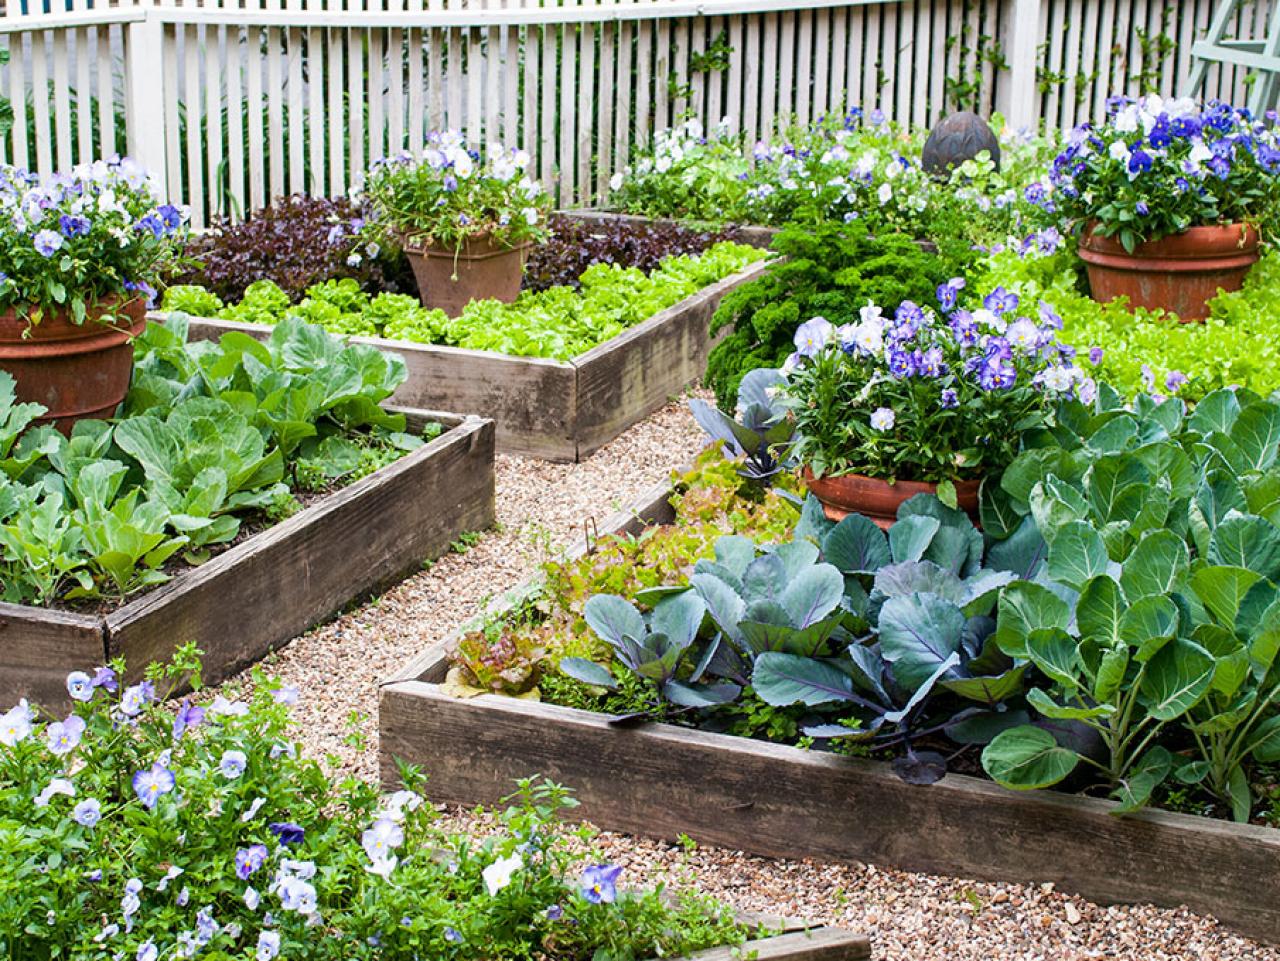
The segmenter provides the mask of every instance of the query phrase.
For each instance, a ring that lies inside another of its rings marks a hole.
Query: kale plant
[[[812,226],[785,228],[775,239],[771,249],[788,259],[773,266],[768,274],[726,295],[712,321],[712,335],[728,330],[727,336],[710,352],[706,380],[722,410],[732,411],[743,375],[756,368],[780,368],[794,348],[793,337],[800,323],[820,315],[836,326],[857,321],[859,310],[871,301],[890,314],[905,300],[937,309],[936,289],[952,277],[963,274],[964,260],[924,250],[912,237],[898,234],[870,235],[865,226],[856,221],[849,223],[820,223]]]

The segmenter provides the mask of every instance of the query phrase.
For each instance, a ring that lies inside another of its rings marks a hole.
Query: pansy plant
[[[70,171],[43,178],[13,166],[0,164],[0,310],[13,310],[34,325],[51,312],[65,312],[76,325],[91,321],[118,323],[118,307],[136,299],[149,300],[179,257],[188,219],[186,210],[160,200],[146,172],[130,159],[117,157],[74,166]]]
[[[782,369],[787,379],[781,393],[796,422],[796,457],[820,476],[854,473],[891,481],[895,479],[941,483],[941,496],[954,506],[953,481],[982,478],[1007,466],[1017,452],[1018,432],[1050,424],[1055,399],[1073,396],[1091,397],[1096,387],[1074,362],[1074,351],[1057,341],[1058,318],[1043,306],[1021,303],[1016,294],[1000,288],[989,292],[969,310],[958,307],[964,281],[957,278],[938,287],[939,311],[904,301],[890,317],[874,304],[864,305],[856,322],[836,326],[819,316],[804,322],[795,333],[795,350]]]
[[[556,813],[574,803],[565,790],[549,783],[522,781],[483,838],[443,829],[417,789],[422,778],[411,768],[401,769],[407,786],[388,795],[358,779],[331,780],[316,762],[302,758],[290,741],[289,706],[298,696],[258,673],[245,700],[220,695],[203,709],[188,699],[175,711],[160,700],[176,684],[199,684],[198,660],[184,648],[170,665],[151,667],[144,681],[121,686],[124,665],[69,676],[70,706],[47,716],[23,701],[0,717],[0,955],[13,958],[126,959],[133,961],[211,957],[242,960],[353,961],[418,957],[470,961],[535,954],[570,961],[604,957],[671,957],[741,941],[745,933],[727,909],[688,892],[628,891],[619,886],[620,867],[600,862],[585,833],[561,829]]]
[[[1273,126],[1243,110],[1215,100],[1204,104],[1188,98],[1166,99],[1153,95],[1134,100],[1124,97],[1111,98],[1106,122],[1077,127],[1054,162],[1050,182],[1053,199],[1060,213],[1082,225],[1093,222],[1101,235],[1115,238],[1130,252],[1141,242],[1158,239],[1197,226],[1272,220],[1280,193],[1280,144]]]

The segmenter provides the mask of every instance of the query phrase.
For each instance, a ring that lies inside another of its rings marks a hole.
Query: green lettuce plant
[[[767,256],[765,251],[724,240],[697,254],[668,255],[651,273],[607,262],[589,266],[579,278],[580,290],[561,285],[537,292],[525,292],[511,305],[494,300],[472,301],[458,318],[448,318],[441,310],[428,310],[408,295],[384,293],[370,299],[351,278],[312,285],[300,303],[292,306],[288,294],[268,279],[250,284],[242,301],[217,311],[216,317],[248,323],[276,324],[291,316],[339,335],[363,335],[449,345],[508,354],[568,360],[608,340],[700,290]],[[180,310],[185,303],[205,307],[200,288],[181,287],[166,293],[165,309]]]

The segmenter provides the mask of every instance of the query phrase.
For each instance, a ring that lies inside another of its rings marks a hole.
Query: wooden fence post
[[[998,87],[997,107],[1003,113],[1008,124],[1013,128],[1036,127],[1039,121],[1039,99],[1036,71],[1041,33],[1042,0],[1006,0],[1005,15],[1000,26],[1000,40],[1009,69],[1006,76],[997,81]]]
[[[161,195],[167,198],[168,186],[164,108],[164,83],[176,80],[171,74],[177,66],[164,60],[163,25],[159,19],[148,18],[127,24],[126,31],[125,78],[127,145],[130,156],[148,172]],[[177,202],[184,198],[170,198]]]

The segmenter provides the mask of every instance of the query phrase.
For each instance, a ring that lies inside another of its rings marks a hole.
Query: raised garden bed
[[[408,378],[391,399],[406,407],[473,412],[496,420],[498,451],[564,461],[581,460],[663,405],[703,375],[711,342],[708,326],[718,304],[729,291],[760,276],[768,267],[762,260],[706,288],[567,362],[372,337],[351,337],[351,341],[398,353],[407,364]],[[230,331],[240,331],[263,340],[270,336],[271,327],[207,318],[190,318],[191,339],[216,339]],[[166,315],[157,312],[151,319],[163,321]]]
[[[1280,879],[1280,831],[1152,809],[1117,818],[1113,802],[1049,791],[1013,792],[981,779],[953,774],[928,787],[906,785],[887,764],[661,724],[620,727],[592,712],[490,694],[462,700],[443,693],[446,642],[426,652],[385,683],[380,696],[381,762],[384,781],[395,781],[395,758],[425,766],[431,776],[426,789],[435,801],[454,803],[494,802],[504,795],[513,779],[540,773],[575,790],[581,816],[603,828],[674,839],[677,835],[765,856],[856,860],[909,870],[1015,882],[1047,882],[1102,903],[1145,902],[1209,913],[1254,938],[1280,944],[1280,908],[1271,894]],[[635,534],[645,526],[672,520],[665,486],[602,525],[601,531]]]
[[[204,681],[217,683],[355,600],[397,580],[446,551],[462,532],[490,527],[495,516],[494,423],[477,417],[395,408],[417,432],[433,421],[447,428],[439,437],[378,471],[327,496],[307,508],[108,613],[95,615],[0,603],[0,702],[11,703],[21,696],[49,706],[66,701],[66,673],[123,655],[138,674],[148,662],[168,659],[178,645],[193,641],[203,652]]]

